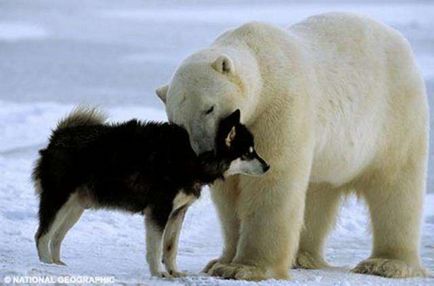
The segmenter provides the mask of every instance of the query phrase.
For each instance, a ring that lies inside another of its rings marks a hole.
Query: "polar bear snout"
[[[204,133],[194,132],[190,132],[191,134],[190,139],[190,143],[192,148],[195,152],[197,154],[201,154],[215,149],[213,137]]]
[[[191,147],[197,155],[207,152],[215,150],[216,124],[216,120],[213,119],[213,116],[208,115],[206,116],[201,116],[203,112],[197,112],[192,116],[192,120],[182,120],[187,131],[189,135],[190,143]]]

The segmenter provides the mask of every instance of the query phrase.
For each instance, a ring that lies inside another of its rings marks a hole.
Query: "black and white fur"
[[[95,110],[82,108],[76,110],[58,124],[52,134],[47,148],[40,151],[40,156],[33,171],[33,179],[40,198],[39,215],[39,227],[35,236],[39,259],[46,263],[64,264],[60,259],[60,247],[65,235],[79,219],[86,208],[103,208],[116,209],[145,215],[147,258],[151,274],[168,277],[181,275],[176,266],[176,257],[179,234],[187,208],[200,196],[201,187],[225,176],[243,173],[253,175],[260,175],[266,172],[270,166],[255,153],[253,136],[240,122],[240,111],[236,111],[221,121],[216,139],[216,150],[197,156],[191,148],[187,132],[183,128],[170,123],[142,122],[134,120],[118,124],[106,124],[103,116]],[[161,250],[162,244],[164,248],[163,261],[168,272],[160,272]]]

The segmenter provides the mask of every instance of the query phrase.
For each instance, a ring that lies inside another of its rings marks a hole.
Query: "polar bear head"
[[[249,95],[255,86],[249,83],[251,72],[248,64],[241,65],[240,57],[227,55],[214,49],[207,49],[194,54],[182,62],[171,79],[170,83],[157,89],[156,93],[166,106],[166,112],[169,120],[183,127],[188,131],[191,145],[197,154],[215,149],[214,142],[219,121],[237,109],[241,110],[242,117],[241,121],[246,123],[254,110],[254,96]]]

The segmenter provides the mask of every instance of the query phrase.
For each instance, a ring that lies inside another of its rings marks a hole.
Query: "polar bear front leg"
[[[212,260],[206,265],[202,272],[209,273],[210,269],[217,263],[230,263],[235,256],[237,244],[238,244],[240,223],[236,213],[236,205],[239,195],[239,191],[236,186],[238,179],[236,175],[232,177],[228,178],[224,181],[219,181],[214,184],[211,190],[211,196],[217,210],[222,227],[224,242],[224,248],[220,257]]]
[[[232,279],[250,280],[279,279],[289,279],[288,271],[295,257],[298,245],[299,236],[303,220],[304,198],[305,189],[303,185],[293,184],[302,188],[290,188],[291,184],[283,179],[279,180],[271,179],[249,179],[248,185],[243,186],[238,207],[241,221],[240,235],[237,247],[237,253],[231,263],[218,263],[213,266],[210,271],[212,275]]]

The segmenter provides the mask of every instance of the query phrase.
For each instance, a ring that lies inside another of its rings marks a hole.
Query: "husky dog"
[[[60,259],[60,247],[65,235],[79,219],[85,209],[92,208],[103,208],[116,209],[145,215],[147,253],[146,257],[152,275],[167,277],[183,275],[177,270],[176,257],[179,234],[187,208],[200,196],[201,187],[233,174],[261,175],[269,169],[269,165],[255,152],[253,136],[245,126],[240,123],[240,110],[236,111],[220,121],[216,142],[216,151],[197,155],[190,146],[188,134],[182,127],[170,123],[142,122],[134,120],[118,124],[106,124],[105,119],[97,110],[79,108],[59,123],[51,136],[48,147],[40,151],[40,156],[34,169],[33,176],[37,192],[40,198],[39,215],[39,227],[35,236],[39,259],[46,263],[64,264]],[[160,261],[163,261],[167,272],[160,271]],[[161,260],[162,245],[165,251]]]

